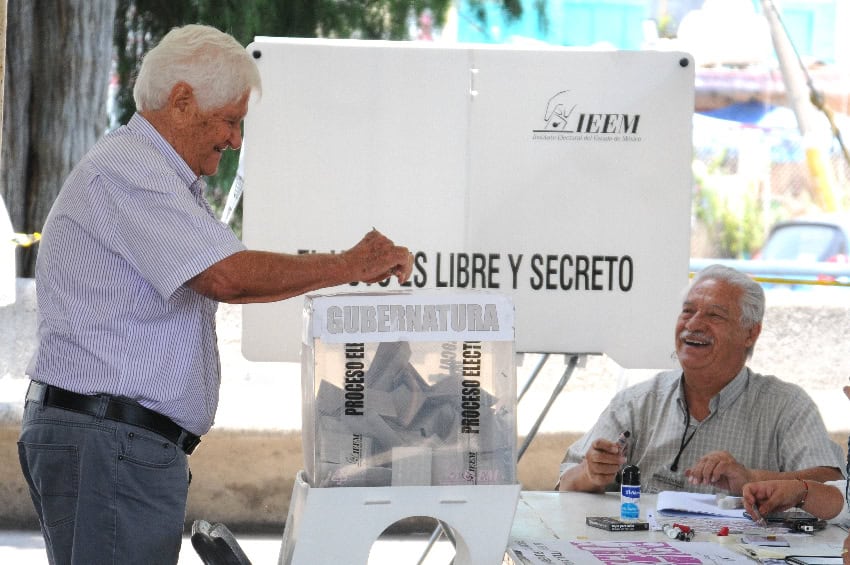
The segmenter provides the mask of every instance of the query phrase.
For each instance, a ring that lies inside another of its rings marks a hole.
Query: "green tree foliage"
[[[132,95],[133,82],[144,54],[171,28],[191,23],[207,24],[231,34],[243,45],[248,45],[256,36],[348,38],[394,40],[408,40],[411,21],[427,10],[433,15],[435,27],[443,25],[452,0],[118,0],[114,37],[117,82],[116,115],[118,124],[125,124],[136,110]],[[238,151],[227,151],[223,156],[217,175],[208,179],[210,190],[208,197],[214,208],[221,209],[236,173]],[[521,0],[503,0],[497,2],[509,17],[519,17],[522,12]],[[483,17],[483,0],[469,0],[469,5],[479,10]],[[241,211],[234,216],[233,224],[238,233],[241,228]]]
[[[765,226],[771,224],[771,219],[767,215],[760,188],[757,182],[738,178],[729,171],[728,156],[725,152],[705,167],[694,171],[694,178],[697,191],[694,198],[695,219],[705,227],[705,232],[711,235],[711,256],[735,259],[749,259],[764,243]]]

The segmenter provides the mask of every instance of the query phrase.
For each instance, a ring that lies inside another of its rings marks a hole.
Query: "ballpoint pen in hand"
[[[628,439],[630,436],[630,431],[626,430],[621,433],[618,438],[617,442],[619,449],[620,454],[627,456],[628,454]]]
[[[748,517],[760,526],[764,527],[768,524],[766,520],[759,512],[758,510],[754,505],[752,513],[746,511],[744,514],[745,517]]]

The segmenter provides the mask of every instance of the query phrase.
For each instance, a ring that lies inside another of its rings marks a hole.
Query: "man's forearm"
[[[557,490],[562,491],[575,491],[582,492],[601,493],[605,492],[605,487],[594,484],[590,479],[586,471],[586,461],[582,460],[580,464],[574,466],[566,470],[560,477],[557,486]]]
[[[796,471],[779,472],[755,469],[752,470],[753,480],[780,480],[803,479],[825,482],[839,480],[843,478],[842,472],[838,468],[832,467],[821,466],[819,467],[813,467]]]
[[[189,286],[201,294],[218,301],[234,303],[268,302],[286,299],[319,289],[346,283],[356,279],[355,274],[347,272],[345,260],[338,254],[314,254],[296,255],[247,250],[227,257],[189,281]]]

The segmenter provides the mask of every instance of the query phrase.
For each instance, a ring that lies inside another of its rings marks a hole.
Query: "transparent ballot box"
[[[516,483],[516,383],[513,304],[507,296],[492,292],[420,291],[310,295],[305,298],[302,356],[303,443],[306,476],[311,487],[328,487],[474,485],[503,485]]]

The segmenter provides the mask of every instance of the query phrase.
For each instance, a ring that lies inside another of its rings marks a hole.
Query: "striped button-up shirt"
[[[38,348],[27,370],[30,378],[83,394],[105,393],[130,398],[170,418],[189,431],[201,435],[211,428],[218,402],[220,368],[215,327],[216,302],[194,292],[184,283],[210,266],[245,247],[226,225],[216,219],[203,196],[204,184],[163,137],[138,113],[128,124],[104,136],[71,172],[52,208],[44,228],[36,268],[36,283],[39,311]]]

